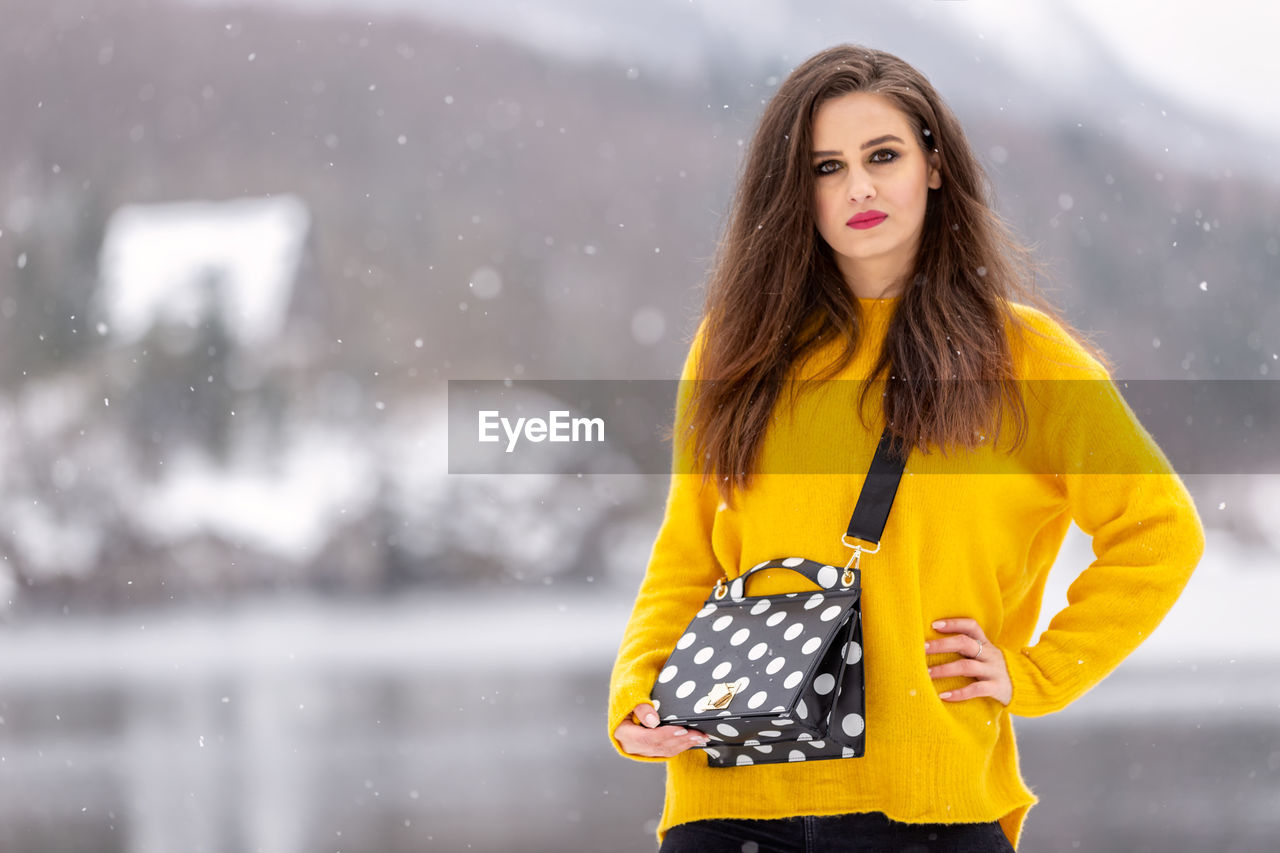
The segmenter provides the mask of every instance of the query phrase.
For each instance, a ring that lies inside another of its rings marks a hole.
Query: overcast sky
[[[1138,76],[1168,93],[1179,95],[1207,110],[1227,113],[1259,129],[1280,134],[1280,108],[1276,108],[1275,82],[1280,76],[1280,6],[1253,0],[1055,0],[1077,12],[1097,33],[1107,47]],[[1053,45],[1036,36],[1042,32],[1043,4],[1009,0],[931,0],[961,26],[980,27],[999,40],[1003,48],[1030,61],[1053,55]]]

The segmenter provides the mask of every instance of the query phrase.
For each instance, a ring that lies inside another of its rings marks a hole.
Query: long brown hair
[[[692,451],[705,480],[715,475],[721,495],[730,502],[733,488],[747,488],[773,410],[790,369],[825,340],[844,340],[842,355],[819,378],[833,377],[855,357],[863,324],[858,303],[815,225],[811,158],[813,118],[822,102],[852,92],[871,92],[888,98],[906,117],[925,156],[936,150],[941,160],[942,187],[929,192],[916,269],[905,282],[875,367],[863,385],[860,409],[877,378],[884,377],[883,414],[899,448],[975,447],[979,430],[998,440],[1003,402],[1009,403],[1016,430],[1014,448],[1025,438],[1027,415],[1016,381],[1006,327],[1036,331],[1020,321],[1010,305],[1014,301],[1033,306],[1058,322],[1109,369],[1105,355],[1085,341],[1033,287],[1034,277],[1044,269],[992,209],[990,184],[952,111],[920,72],[893,54],[856,45],[838,45],[809,58],[787,77],[765,108],[747,154],[726,227],[709,277],[704,312],[705,336],[698,379],[689,400],[688,423],[693,435]]]

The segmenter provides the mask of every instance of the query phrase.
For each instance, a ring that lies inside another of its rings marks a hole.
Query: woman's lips
[[[888,215],[877,212],[860,214],[848,220],[846,224],[850,227],[857,229],[862,230],[874,227],[882,222]]]

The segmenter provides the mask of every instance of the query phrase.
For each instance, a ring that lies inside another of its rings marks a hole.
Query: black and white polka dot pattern
[[[826,720],[826,736],[807,739],[791,731],[785,735],[786,727],[758,733],[757,738],[738,745],[722,743],[704,748],[709,766],[723,767],[861,757],[865,751],[864,683],[862,676],[862,638],[861,619],[856,619],[852,633],[827,652],[830,657],[843,657],[846,662],[841,682],[831,679],[831,691],[837,694]],[[813,682],[813,692],[821,695],[821,688],[826,684],[820,675]],[[825,674],[834,668],[834,660],[824,659]]]
[[[712,594],[678,639],[651,692],[665,722],[702,730],[713,742],[704,749],[710,766],[723,767],[859,756],[865,743],[861,641],[860,578],[855,570],[851,586],[841,584],[843,569],[798,557],[763,562],[729,583],[727,594],[718,600]],[[822,590],[755,597],[746,595],[746,581],[753,573],[772,568],[787,568],[802,574]],[[706,701],[716,684],[733,683],[736,691],[726,706],[708,708]]]

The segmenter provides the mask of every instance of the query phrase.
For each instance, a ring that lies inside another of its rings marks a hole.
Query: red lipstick
[[[857,214],[845,223],[850,227],[861,230],[870,228],[876,226],[886,218],[888,214],[875,210]]]

